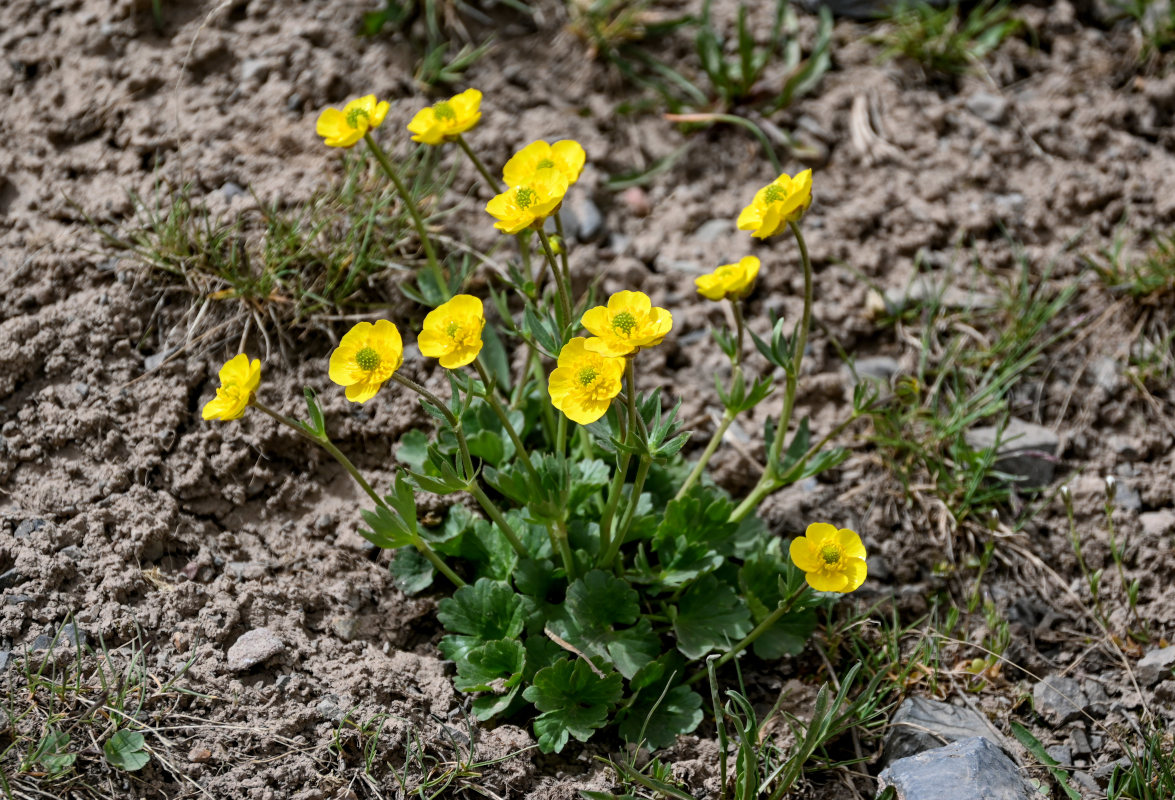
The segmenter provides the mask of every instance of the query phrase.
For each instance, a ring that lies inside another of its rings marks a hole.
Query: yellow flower
[[[402,363],[403,349],[400,333],[394,324],[386,320],[380,320],[375,323],[359,322],[344,336],[336,350],[331,354],[329,364],[329,377],[335,383],[346,388],[346,399],[363,404],[375,395],[383,383],[390,378]]]
[[[202,415],[204,420],[217,419],[224,421],[234,420],[242,417],[260,383],[260,359],[255,359],[251,362],[245,354],[239,354],[223,365],[219,372],[221,386],[217,388],[215,397],[203,406]]]
[[[411,138],[415,141],[430,145],[439,145],[446,141],[451,141],[477,124],[481,117],[480,106],[482,95],[480,91],[471,88],[446,100],[420,110],[406,127],[414,134]]]
[[[739,229],[752,231],[752,236],[761,239],[775,235],[787,227],[788,222],[798,221],[812,203],[811,169],[798,173],[794,178],[782,173],[775,181],[759,190],[750,204],[739,215],[737,225]]]
[[[790,555],[793,562],[806,573],[806,581],[814,590],[845,593],[853,591],[863,584],[867,574],[866,552],[859,536],[851,530],[837,528],[829,523],[815,523],[808,526],[804,536],[794,539],[790,546]]]
[[[736,263],[720,266],[714,271],[695,279],[698,292],[707,299],[718,301],[726,298],[737,299],[747,296],[751,291],[760,268],[760,260],[753,256],[746,256]]]
[[[482,300],[470,295],[458,294],[426,315],[418,342],[421,353],[427,357],[439,359],[441,366],[447,369],[455,369],[469,364],[476,358],[483,346],[481,334],[485,323]]]
[[[519,151],[503,167],[503,179],[508,186],[515,186],[528,182],[537,174],[547,170],[554,170],[565,178],[568,185],[575,183],[581,174],[586,158],[585,151],[579,143],[573,140],[562,140],[551,144],[539,139]]]
[[[639,348],[659,345],[672,326],[671,312],[659,307],[652,307],[649,297],[642,292],[622,291],[614,294],[609,298],[607,306],[598,306],[585,312],[581,321],[582,325],[597,338],[588,339],[585,346],[588,350],[607,356],[622,356],[636,352]]]
[[[385,118],[390,104],[386,101],[377,102],[374,95],[368,95],[348,102],[342,111],[334,108],[328,108],[321,113],[317,121],[316,128],[317,133],[324,138],[324,144],[331,147],[349,148],[359,142],[369,130],[379,127]]]
[[[548,389],[553,405],[573,421],[583,425],[590,424],[604,415],[613,399],[619,394],[625,365],[624,359],[605,356],[586,349],[583,336],[571,339],[561,350],[556,368],[550,375]]]
[[[511,186],[504,192],[494,197],[487,203],[486,210],[497,219],[495,227],[509,234],[516,234],[529,227],[541,225],[542,221],[558,209],[569,186],[562,174],[554,170],[543,170],[520,184]]]

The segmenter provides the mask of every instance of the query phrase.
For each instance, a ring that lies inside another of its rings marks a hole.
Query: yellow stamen
[[[597,371],[592,367],[582,367],[577,375],[577,379],[582,386],[588,386],[597,379]]]
[[[841,549],[835,545],[827,544],[820,549],[820,555],[826,565],[832,565],[838,563],[841,557]]]

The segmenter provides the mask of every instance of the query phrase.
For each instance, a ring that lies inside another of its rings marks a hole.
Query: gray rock
[[[296,92],[291,94],[286,103],[287,110],[291,112],[297,112],[301,111],[304,100],[301,94]]]
[[[81,547],[77,545],[68,545],[59,551],[60,555],[67,557],[74,561],[81,561],[84,557],[84,553]]]
[[[1163,536],[1175,531],[1175,511],[1168,509],[1159,510],[1140,514],[1139,519],[1144,536],[1153,538]]]
[[[796,4],[809,13],[816,13],[822,5],[826,7],[835,15],[858,20],[872,21],[889,15],[900,4],[895,0],[796,0]],[[931,0],[930,5],[941,7],[945,6],[945,0]]]
[[[58,637],[58,646],[63,646],[68,648],[77,647],[85,647],[88,643],[88,638],[86,632],[79,626],[75,623],[67,623],[61,627]]]
[[[988,92],[980,91],[967,98],[965,104],[968,110],[985,121],[995,125],[1002,122],[1007,112],[1008,102],[1003,96]]]
[[[235,182],[229,181],[222,185],[220,190],[222,194],[227,201],[231,201],[236,197],[245,195],[247,193],[245,189]]]
[[[885,764],[964,739],[981,736],[998,742],[1000,738],[998,734],[983,716],[967,707],[957,706],[918,696],[913,696],[904,701],[891,720],[884,747],[881,763]]]
[[[1081,770],[1076,770],[1071,775],[1072,781],[1097,796],[1102,796],[1102,789],[1089,773]]]
[[[708,220],[700,225],[694,232],[691,237],[695,242],[702,243],[709,243],[714,242],[727,235],[733,232],[734,226],[730,220],[723,218],[717,218]]]
[[[897,360],[887,356],[859,358],[853,362],[853,370],[849,369],[847,365],[843,368],[842,374],[847,385],[853,386],[862,381],[871,380],[883,384],[888,384],[894,376],[900,373],[901,367]],[[855,370],[856,381],[853,376]]]
[[[23,574],[18,569],[14,567],[0,574],[0,590],[8,589],[22,583],[25,578]]]
[[[1089,737],[1084,729],[1076,726],[1070,733],[1070,740],[1072,752],[1075,758],[1091,756],[1093,752],[1093,748]]]
[[[1018,767],[1001,749],[983,737],[973,737],[898,760],[879,774],[879,793],[891,785],[896,791],[897,800],[984,800],[1040,800],[1032,785],[1022,776]]]
[[[1106,443],[1109,449],[1116,454],[1129,461],[1135,461],[1141,459],[1143,448],[1140,438],[1116,434],[1107,438]]]
[[[31,596],[22,594],[7,594],[5,597],[5,605],[22,605],[29,602],[31,600]]]
[[[1148,652],[1138,663],[1136,667],[1137,676],[1140,683],[1149,687],[1170,676],[1172,670],[1175,666],[1175,645],[1154,649]]]
[[[1122,382],[1123,366],[1116,358],[1105,356],[1094,361],[1091,367],[1092,375],[1097,386],[1107,392],[1113,392],[1118,390]]]
[[[240,69],[242,82],[246,82],[251,80],[264,81],[268,74],[269,70],[269,64],[267,60],[263,59],[247,59],[241,62]]]
[[[253,580],[263,578],[267,573],[267,569],[265,565],[257,562],[245,561],[231,561],[226,564],[225,570],[226,574],[238,579],[246,579]]]
[[[348,615],[339,615],[332,618],[330,623],[332,631],[341,639],[348,642],[353,641],[358,635],[360,624],[359,620],[355,617]]]
[[[1104,782],[1108,780],[1116,769],[1120,769],[1126,770],[1130,769],[1132,763],[1128,755],[1121,758],[1108,762],[1097,767],[1093,770],[1092,777],[1099,782]]]
[[[0,649],[0,673],[6,671],[8,663],[10,659],[11,652],[7,649]]]
[[[598,207],[589,195],[583,192],[576,192],[570,196],[560,212],[565,228],[565,233],[579,242],[592,242],[599,238],[604,230],[604,218]]]
[[[1047,485],[1053,478],[1059,441],[1058,435],[1048,428],[1012,418],[1001,432],[997,426],[986,426],[974,428],[965,434],[966,443],[975,450],[988,450],[995,446],[998,436],[999,444],[995,469],[1021,479],[1021,483],[1028,487],[1039,487]]]
[[[1004,194],[996,195],[992,198],[997,212],[1001,219],[1006,221],[1019,220],[1023,215],[1026,209],[1026,198],[1019,193]]]
[[[87,397],[90,391],[90,388],[88,384],[84,382],[75,382],[74,387],[75,391],[83,401]]]
[[[1069,747],[1065,745],[1054,745],[1046,749],[1046,753],[1055,761],[1061,765],[1068,766],[1072,764],[1072,753]]]
[[[147,371],[153,371],[163,365],[167,358],[175,351],[174,348],[167,348],[158,352],[146,356],[144,360],[144,366]]]
[[[1139,511],[1142,506],[1142,502],[1141,497],[1137,489],[1132,485],[1124,481],[1120,481],[1116,487],[1115,504],[1119,509],[1134,511]]]
[[[252,668],[285,650],[285,645],[273,632],[264,627],[251,630],[242,635],[228,650],[226,658],[226,667],[235,672],[241,672]]]
[[[1000,298],[991,294],[964,289],[938,282],[929,275],[923,275],[904,286],[887,289],[881,299],[882,310],[892,314],[897,314],[907,308],[931,301],[936,302],[947,309],[962,310],[990,309],[997,306]]]
[[[31,534],[43,528],[46,524],[45,520],[41,519],[25,519],[18,525],[14,534],[15,538],[20,539],[25,539],[30,538]]]
[[[316,706],[316,711],[322,718],[332,722],[339,723],[346,717],[346,711],[342,706],[340,696],[333,694],[326,694]]]
[[[1076,680],[1062,676],[1049,676],[1035,685],[1033,691],[1034,709],[1047,721],[1056,727],[1080,718],[1089,704],[1088,699],[1081,686]]]

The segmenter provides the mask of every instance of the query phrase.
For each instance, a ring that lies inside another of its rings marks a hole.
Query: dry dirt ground
[[[283,798],[398,796],[393,773],[418,749],[425,772],[474,749],[476,761],[507,760],[477,769],[476,784],[500,796],[574,797],[576,787],[613,788],[614,773],[591,758],[620,751],[616,741],[569,749],[558,759],[538,756],[526,724],[470,727],[439,651],[434,594],[408,598],[393,586],[386,560],[356,534],[359,496],[336,465],[257,413],[235,424],[205,424],[197,413],[214,391],[216,367],[240,347],[266,357],[263,396],[294,414],[304,384],[320,390],[334,437],[378,481],[390,477],[396,440],[421,420],[410,398],[389,390],[360,409],[326,381],[326,354],[348,323],[327,320],[291,335],[297,356],[284,359],[259,332],[212,325],[232,316],[214,309],[188,347],[194,297],[102,247],[81,212],[115,229],[131,223],[130,197],[190,181],[216,214],[238,214],[259,199],[297,203],[337,177],[341,163],[313,133],[319,109],[371,91],[394,102],[381,136],[393,152],[407,151],[403,124],[427,98],[410,77],[417,54],[400,36],[356,37],[365,4],[351,0],[164,3],[164,28],[156,31],[149,4],[125,0],[9,0],[0,7],[0,346],[0,678],[10,699],[23,693],[30,663],[69,663],[70,647],[45,648],[68,620],[117,666],[142,647],[144,722],[157,727],[152,764],[132,776],[108,769],[92,748],[78,761],[95,796]],[[1128,379],[1132,347],[1143,322],[1165,312],[1108,292],[1083,265],[1123,228],[1132,247],[1175,224],[1175,74],[1138,74],[1126,31],[1105,29],[1065,1],[1016,8],[1035,36],[1011,39],[988,61],[986,74],[946,86],[897,61],[882,65],[863,25],[837,22],[832,68],[814,94],[771,121],[806,134],[814,170],[817,197],[805,224],[817,274],[814,339],[799,407],[824,432],[847,407],[842,357],[890,356],[911,373],[924,353],[904,325],[879,325],[868,290],[902,290],[920,268],[974,297],[1018,291],[1020,247],[1031,288],[1081,282],[1064,317],[1074,328],[1016,393],[1012,412],[1061,436],[1053,488],[1070,481],[1087,557],[1114,593],[1099,475],[1117,474],[1128,580],[1141,579],[1138,611],[1157,640],[1175,635],[1172,546],[1175,506],[1175,396],[1169,384],[1142,390]],[[749,252],[731,221],[772,171],[752,137],[728,127],[686,133],[656,115],[619,112],[634,95],[567,30],[563,6],[540,2],[535,20],[504,12],[493,51],[467,71],[465,84],[484,91],[484,122],[469,138],[493,167],[533,138],[578,138],[590,161],[578,191],[604,211],[604,231],[571,257],[579,281],[602,274],[604,289],[641,288],[678,319],[673,337],[649,356],[655,373],[704,443],[719,409],[709,389],[723,358],[704,333],[724,312],[695,298],[691,277]],[[1035,675],[1063,674],[1103,686],[1109,722],[1124,730],[1146,707],[1171,721],[1172,680],[1136,690],[1127,671],[1143,650],[1119,635],[1126,662],[1066,593],[1089,599],[1070,547],[1063,509],[1050,492],[1026,527],[1002,525],[983,591],[1010,624],[1009,666],[974,698],[1001,724],[1016,714],[1048,744],[1072,741],[1072,730],[1049,730],[1025,705]],[[843,467],[768,501],[762,513],[779,535],[794,536],[811,518],[833,518],[860,531],[876,561],[863,604],[894,597],[911,623],[936,593],[967,594],[975,571],[941,569],[983,551],[973,528],[954,530],[940,507],[908,501],[861,425]],[[795,250],[786,243],[753,247],[766,266],[747,315],[763,334],[769,310],[795,317],[802,283]],[[714,729],[705,725],[666,756],[691,793],[716,790]],[[746,492],[768,403],[740,426],[714,463],[730,491]],[[817,658],[747,664],[766,697],[793,678],[809,689],[828,677]],[[487,195],[464,170],[458,235],[483,248],[495,237],[479,206]],[[634,195],[608,191],[606,178],[645,167],[687,145],[686,154]],[[235,664],[228,651],[243,634],[264,627],[279,642],[259,666]],[[444,378],[409,349],[406,371],[441,392]],[[811,796],[852,797],[848,783],[817,778]],[[1122,755],[1111,741],[1084,759],[1089,769]],[[986,637],[982,615],[955,633],[977,644]],[[862,149],[851,134],[863,120],[882,141]],[[961,646],[944,657],[943,670],[978,653]],[[1121,600],[1112,607],[1111,630],[1131,624]],[[365,744],[374,741],[371,776],[364,776]],[[420,311],[401,301],[394,312],[418,319]]]

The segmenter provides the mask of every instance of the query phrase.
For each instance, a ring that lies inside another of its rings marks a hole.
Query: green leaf
[[[598,459],[575,461],[572,471],[569,507],[570,512],[577,512],[584,503],[601,489],[608,485],[610,478],[610,469],[606,463]]]
[[[797,655],[802,652],[816,627],[817,621],[815,612],[810,609],[802,611],[795,611],[785,614],[754,641],[753,650],[757,657],[767,660],[774,660],[786,655]]]
[[[506,712],[519,697],[522,689],[522,685],[516,685],[504,695],[486,694],[475,698],[472,703],[473,712],[476,719],[484,722]]]
[[[626,678],[632,678],[638,671],[661,653],[661,644],[647,619],[639,619],[639,594],[624,581],[597,569],[576,580],[569,586],[564,607],[548,622],[555,633],[589,656],[611,664]],[[633,625],[633,627],[617,630],[618,625]]]
[[[314,432],[320,435],[324,433],[325,427],[324,417],[316,398],[316,395],[313,389],[308,386],[304,388],[304,397],[307,407],[310,421],[309,425]]]
[[[463,586],[450,597],[439,602],[437,617],[448,631],[473,637],[485,641],[517,638],[524,628],[525,614],[523,598],[512,590],[506,583],[481,577],[475,584]]]
[[[652,548],[659,562],[655,569],[638,563],[642,575],[640,580],[659,584],[662,588],[675,588],[719,568],[733,551],[734,539],[740,524],[728,521],[734,505],[713,488],[696,486],[685,497],[670,501],[666,507],[664,516],[652,540]]]
[[[104,744],[103,749],[107,761],[115,767],[131,772],[137,771],[146,765],[150,759],[150,754],[146,752],[144,736],[140,732],[125,730],[119,730]]]
[[[483,348],[479,356],[483,361],[489,374],[501,389],[504,394],[509,394],[511,386],[511,377],[508,354],[494,326],[485,326],[482,333]]]
[[[1059,767],[1059,763],[1048,753],[1041,742],[1024,726],[1014,720],[1010,723],[1013,736],[1042,763],[1046,766],[1054,779],[1070,800],[1081,800],[1081,795],[1076,788],[1072,786],[1067,772]]]
[[[68,752],[71,737],[66,733],[50,728],[37,744],[33,752],[29,757],[29,762],[36,762],[41,764],[50,774],[55,775],[61,774],[70,768],[76,760],[77,754]]]
[[[362,536],[373,544],[383,549],[394,549],[412,545],[414,532],[405,524],[404,520],[384,506],[377,506],[375,510],[361,509],[360,514],[370,529],[359,528],[359,532]]]
[[[504,639],[481,643],[465,651],[457,664],[457,677],[454,682],[457,689],[466,692],[491,692],[495,694],[503,694],[520,682],[524,667],[525,649],[518,639]]]
[[[536,673],[532,685],[523,691],[523,696],[544,713],[535,719],[534,728],[540,749],[543,753],[560,752],[572,735],[579,741],[587,741],[595,731],[606,723],[609,709],[619,701],[622,691],[622,677],[614,672],[601,679],[584,660],[576,659],[573,663],[564,658]]]
[[[554,581],[553,573],[555,565],[548,559],[529,559],[518,562],[512,576],[518,591],[538,601],[544,601],[547,596]]]
[[[407,465],[415,472],[421,473],[425,471],[425,463],[428,457],[429,438],[422,432],[416,428],[405,433],[401,438],[399,444],[396,448],[395,453],[397,459]]]
[[[622,738],[631,743],[638,743],[643,732],[645,746],[652,750],[671,746],[679,734],[691,733],[703,719],[702,697],[686,685],[677,685],[661,695],[661,688],[656,691],[649,689],[642,690],[636,702],[618,715],[619,731]]]
[[[435,577],[435,568],[413,545],[396,550],[390,569],[395,585],[399,590],[408,595],[413,595],[423,591],[431,585]]]
[[[714,575],[707,575],[699,580],[686,591],[678,604],[674,624],[678,648],[687,658],[694,659],[700,658],[713,650],[724,648],[743,638],[750,630],[750,613],[735,592],[727,584],[720,582]]]

